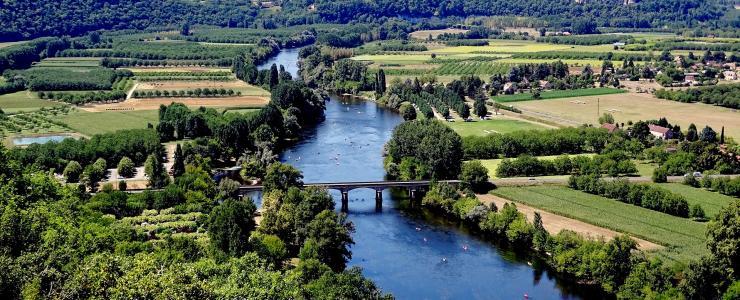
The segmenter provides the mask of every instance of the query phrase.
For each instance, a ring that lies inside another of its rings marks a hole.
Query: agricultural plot
[[[488,172],[490,178],[498,178],[496,174],[496,170],[503,159],[490,159],[486,160],[481,160],[482,165],[487,168]],[[553,155],[551,156],[537,156],[538,159],[543,160],[552,160],[556,159],[559,155]],[[573,155],[569,155],[569,157],[584,156],[591,157],[596,154],[575,154]],[[558,176],[544,176],[547,177],[551,177],[564,178],[568,176],[556,175]]]
[[[33,65],[38,68],[92,68],[100,66],[101,58],[79,57],[55,57],[53,58],[47,58]]]
[[[251,85],[239,80],[219,81],[210,81],[206,80],[200,81],[171,81],[149,81],[139,83],[135,91],[143,92],[160,90],[158,91],[191,91],[199,88],[202,89],[221,89],[232,90],[236,92],[240,92],[242,96],[269,96],[269,92],[259,87]]]
[[[562,90],[543,91],[540,95],[540,99],[551,99],[575,97],[601,95],[625,93],[627,91],[613,88],[588,88],[590,89]],[[531,93],[522,93],[518,94],[506,95],[497,96],[493,98],[496,102],[502,103],[534,100]]]
[[[448,28],[447,29],[427,30],[421,30],[409,33],[409,37],[416,39],[423,40],[427,39],[431,35],[432,39],[436,39],[439,35],[447,33],[455,34],[468,32],[469,30],[462,29]]]
[[[560,45],[539,43],[532,41],[493,40],[489,40],[489,46],[460,46],[448,47],[427,51],[428,53],[445,54],[476,53],[518,53],[531,52],[554,51],[570,49],[571,45]]]
[[[132,217],[125,217],[117,222],[130,226],[142,236],[149,236],[156,240],[160,240],[170,236],[186,236],[191,237],[201,242],[207,240],[205,229],[201,228],[201,222],[205,219],[203,213],[199,212],[194,212],[183,214],[174,213],[172,208],[159,211],[153,210],[145,210],[141,215]]]
[[[705,236],[706,224],[693,221],[686,218],[677,217],[610,199],[573,190],[566,187],[548,186],[533,186],[531,187],[503,187],[496,189],[491,193],[504,198],[567,217],[641,238],[661,245],[666,248],[653,253],[663,258],[675,262],[685,263],[698,257],[708,254],[705,244]]]
[[[732,109],[699,103],[683,103],[675,101],[656,99],[652,95],[641,93],[623,93],[606,95],[578,97],[563,99],[552,99],[536,101],[527,101],[512,103],[516,107],[523,110],[530,111],[572,121],[578,124],[598,124],[598,116],[604,113],[611,113],[617,122],[623,122],[656,119],[665,117],[673,124],[677,124],[684,128],[688,128],[689,124],[694,123],[700,128],[709,125],[717,130],[724,126],[726,135],[740,139],[740,119],[736,111]]]
[[[97,134],[107,133],[125,129],[140,129],[147,128],[148,124],[155,126],[158,124],[158,110],[141,110],[139,111],[106,111],[98,112],[76,111],[61,117],[60,119],[66,126],[75,131],[87,136],[91,136]]]
[[[0,95],[0,108],[6,113],[11,113],[26,112],[38,110],[43,107],[51,107],[65,104],[39,99],[37,93],[28,91],[20,91],[13,93]]]
[[[723,208],[729,205],[731,202],[737,200],[735,198],[700,188],[695,188],[687,185],[676,183],[663,183],[658,185],[673,192],[684,196],[690,206],[697,204],[702,207],[708,217],[712,217],[718,213]]]
[[[446,122],[446,124],[462,136],[483,135],[494,133],[508,133],[521,130],[526,130],[547,129],[544,127],[530,122],[508,119],[494,119],[490,120],[477,120],[470,122],[464,122],[460,121],[456,122]]]
[[[24,135],[38,135],[56,133],[70,133],[73,131],[68,126],[59,120],[59,118],[69,113],[71,108],[67,106],[60,106],[52,108],[44,108],[31,112],[27,112],[10,115],[4,118],[0,118],[0,140],[10,137]]]

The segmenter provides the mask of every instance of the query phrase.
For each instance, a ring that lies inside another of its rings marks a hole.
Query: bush
[[[667,182],[667,172],[665,168],[663,167],[659,167],[654,170],[652,177],[653,182],[658,183],[663,183]]]
[[[697,220],[704,220],[706,219],[706,215],[703,209],[699,204],[696,204],[692,206],[691,207],[689,216]]]
[[[588,193],[598,195],[654,210],[681,217],[689,217],[689,209],[688,202],[681,195],[673,193],[661,187],[643,184],[634,184],[630,183],[625,179],[620,179],[609,181],[603,180],[596,175],[582,175],[569,177],[569,186],[574,189],[580,190]]]

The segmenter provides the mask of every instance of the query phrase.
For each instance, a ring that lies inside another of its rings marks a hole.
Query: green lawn
[[[63,105],[64,104],[38,99],[36,92],[23,91],[15,93],[0,95],[0,108],[7,113],[16,113],[22,111],[28,112],[37,110],[42,107],[47,107]]]
[[[471,122],[455,121],[457,122],[444,122],[462,136],[485,135],[492,133],[508,133],[521,130],[527,130],[546,129],[545,127],[532,123],[523,121],[506,119],[495,119],[491,120],[478,120]]]
[[[61,120],[74,130],[85,135],[90,136],[97,134],[112,132],[123,129],[139,129],[146,128],[148,123],[150,123],[155,126],[158,124],[158,110],[148,110],[146,111],[117,111],[93,112],[77,111],[63,117]]]
[[[643,161],[633,161],[635,164],[638,171],[638,174],[643,177],[650,177],[652,176],[654,171],[657,167],[656,163],[647,162]]]
[[[490,159],[486,160],[480,160],[484,167],[488,168],[489,178],[498,178],[496,175],[496,170],[503,159]],[[560,155],[553,155],[551,156],[537,156],[538,159],[545,160],[553,160]],[[588,156],[590,157],[596,154],[581,154],[569,155],[570,157],[581,156]],[[566,176],[544,176],[547,177],[568,177]]]
[[[541,99],[550,99],[563,98],[576,97],[600,95],[623,93],[627,91],[613,88],[588,88],[586,89],[564,90],[559,90],[545,91],[541,93]],[[520,93],[522,94],[504,95],[494,97],[494,101],[502,103],[534,100],[531,93]]]
[[[547,211],[634,236],[662,245],[666,248],[655,252],[659,256],[665,259],[677,262],[686,263],[708,253],[705,244],[705,223],[696,222],[686,218],[677,217],[610,199],[558,186],[532,186],[530,187],[501,187],[493,191],[492,194]]]
[[[660,186],[669,190],[675,193],[683,195],[686,199],[690,206],[698,203],[704,210],[708,217],[712,217],[718,213],[722,208],[728,206],[735,198],[700,188],[696,188],[686,185],[678,183],[661,183]]]

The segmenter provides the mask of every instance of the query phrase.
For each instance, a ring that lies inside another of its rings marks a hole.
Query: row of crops
[[[51,108],[42,108],[38,111],[14,114],[0,117],[0,139],[4,138],[11,135],[28,134],[41,134],[52,133],[71,132],[73,131],[65,124],[58,120],[58,117],[68,114],[72,108],[65,106],[59,106]]]
[[[167,236],[188,236],[196,238],[206,238],[205,230],[201,225],[205,223],[207,216],[201,212],[179,213],[175,213],[174,209],[170,208],[159,211],[155,210],[145,210],[141,215],[132,217],[124,217],[120,222],[133,228],[140,234],[149,236],[153,239],[161,239]]]

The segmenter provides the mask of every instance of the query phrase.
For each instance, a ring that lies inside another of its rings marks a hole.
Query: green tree
[[[705,142],[712,143],[717,142],[717,135],[715,131],[710,127],[709,126],[705,126],[700,135],[700,140]]]
[[[459,179],[467,186],[471,188],[476,192],[485,192],[485,190],[489,185],[489,177],[487,168],[478,160],[466,162],[462,165],[462,170]]]
[[[408,157],[417,159],[429,169],[431,177],[437,179],[451,179],[458,178],[460,172],[463,154],[461,137],[449,127],[438,121],[432,120],[414,120],[416,121],[406,122],[397,126],[388,145],[388,149],[390,156],[395,163],[400,163],[404,158]]]
[[[598,120],[599,124],[614,124],[615,121],[613,115],[612,115],[609,113],[604,113]]]
[[[144,164],[145,170],[145,174],[148,178],[148,186],[154,188],[162,188],[169,184],[169,177],[163,165],[160,161],[155,154],[150,154]]]
[[[75,183],[79,181],[81,175],[83,170],[81,166],[78,162],[74,161],[69,161],[63,172],[63,174],[68,182],[71,183]]]
[[[279,162],[275,162],[268,167],[263,183],[263,187],[264,191],[279,190],[287,191],[289,187],[301,187],[303,184],[302,180],[303,176],[299,170],[290,165]]]
[[[317,215],[307,226],[307,236],[306,243],[312,242],[316,244],[317,259],[326,264],[333,270],[338,272],[344,270],[346,263],[351,257],[351,253],[348,247],[354,243],[350,234],[355,231],[352,223],[346,220],[346,216],[337,214],[329,210],[325,210]]]
[[[411,121],[416,119],[417,117],[416,108],[412,106],[414,105],[408,104],[406,104],[401,107],[401,113],[405,121]]]
[[[273,63],[270,69],[269,84],[270,89],[271,89],[276,86],[279,82],[279,74],[278,70],[277,65]]]
[[[183,153],[180,144],[177,144],[174,154],[172,170],[172,175],[176,178],[180,176],[185,173],[185,167]]]
[[[233,256],[242,256],[249,248],[248,240],[251,233],[255,229],[254,216],[256,208],[252,202],[230,199],[228,199],[221,204],[215,207],[208,216],[208,235],[211,243],[214,247],[223,251]]]
[[[485,101],[476,101],[474,105],[475,115],[482,119],[483,118],[487,116],[488,112],[487,107],[485,103]]]
[[[133,162],[130,158],[126,157],[123,157],[119,162],[117,166],[117,170],[119,175],[125,178],[129,178],[134,176],[136,171],[135,166]]]
[[[707,245],[711,253],[719,259],[727,261],[736,274],[740,274],[740,200],[735,200],[717,214],[707,226]]]
[[[689,141],[697,141],[699,138],[696,125],[692,123],[691,123],[688,128],[688,130],[686,136],[686,140]]]
[[[277,268],[281,267],[283,261],[287,258],[288,252],[285,244],[279,237],[274,235],[264,234],[257,232],[252,232],[252,233],[249,239],[249,243],[252,250],[256,252],[259,256],[266,259],[270,263]]]

